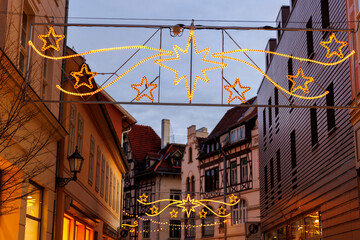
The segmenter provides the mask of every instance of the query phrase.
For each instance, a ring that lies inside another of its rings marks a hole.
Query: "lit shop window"
[[[88,226],[75,220],[75,219],[65,214],[64,216],[63,229],[63,240],[93,240],[93,230]]]
[[[28,193],[26,200],[27,203],[26,214],[25,239],[26,240],[38,240],[40,236],[41,217],[42,201],[42,190],[39,186],[35,185],[37,184],[29,183]]]

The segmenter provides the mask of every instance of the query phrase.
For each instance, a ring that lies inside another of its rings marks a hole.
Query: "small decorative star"
[[[333,55],[335,54],[336,55],[340,58],[342,58],[344,57],[342,52],[342,48],[346,46],[347,44],[347,42],[343,41],[338,41],[336,38],[334,33],[332,33],[328,41],[323,41],[319,44],[327,49],[326,57],[329,58]],[[337,44],[340,44],[337,51],[332,51],[330,54],[330,47],[326,45],[333,43],[333,39]]]
[[[207,211],[206,211],[203,209],[199,212],[200,218],[206,218]]]
[[[144,193],[140,196],[139,195],[139,200],[142,202],[147,202],[147,200],[148,196]]]
[[[230,94],[228,98],[228,103],[229,103],[236,99],[239,99],[241,102],[246,103],[246,100],[244,94],[250,90],[252,88],[247,86],[242,86],[240,82],[239,78],[236,78],[234,84],[232,85],[226,85],[225,84],[224,89],[227,90]],[[235,90],[236,85],[238,85],[241,89],[245,89],[246,90],[242,91],[241,96],[238,96],[232,97],[233,91],[231,89]]]
[[[81,67],[80,71],[78,72],[71,72],[70,75],[74,77],[76,79],[76,83],[74,84],[74,88],[76,89],[82,86],[85,86],[91,89],[93,88],[92,79],[98,74],[95,72],[90,72],[86,63],[84,63]],[[83,82],[79,84],[81,76],[82,77],[86,77],[88,82],[89,83]]]
[[[230,199],[230,203],[235,203],[236,202],[238,197],[233,194],[228,198]]]
[[[151,210],[151,214],[156,214],[157,213],[159,208],[154,205],[149,209]]]
[[[42,40],[44,43],[42,48],[41,49],[42,51],[46,51],[47,49],[52,48],[56,50],[57,51],[61,50],[60,49],[59,45],[59,41],[60,41],[65,38],[65,35],[57,35],[53,27],[50,27],[48,34],[44,35],[38,35],[38,38]],[[56,46],[52,45],[49,40],[50,36],[50,35],[55,38]]]
[[[292,86],[290,90],[291,93],[295,92],[297,89],[301,89],[304,93],[308,93],[309,91],[308,87],[307,85],[315,80],[311,77],[307,77],[305,76],[303,71],[302,68],[299,68],[297,74],[295,75],[287,75],[287,79],[292,82]],[[304,84],[304,87],[303,87],[300,85],[296,87],[295,88],[296,82],[292,79],[298,78],[301,73],[302,79],[307,79]]]
[[[220,215],[225,215],[226,211],[226,207],[225,209],[221,204],[221,207],[217,209]]]
[[[152,91],[158,87],[158,85],[156,84],[149,84],[145,75],[142,79],[140,84],[132,84],[131,87],[132,88],[137,91],[137,96],[136,94],[135,100],[138,101],[143,97],[145,96],[146,97],[150,100],[153,101],[154,99],[154,95],[153,97]],[[141,91],[137,88],[143,86],[144,82],[145,82],[146,89],[147,88],[152,87],[149,91],[150,96],[144,93],[140,95],[140,93]]]
[[[171,217],[172,218],[176,218],[178,213],[177,210],[176,212],[174,208],[170,213]]]
[[[197,200],[193,199],[191,199],[190,194],[187,194],[187,198],[182,200],[182,203],[181,203],[176,206],[182,208],[183,213],[185,211],[187,215],[188,219],[191,213],[191,212],[195,212],[195,208],[200,206],[200,205]]]

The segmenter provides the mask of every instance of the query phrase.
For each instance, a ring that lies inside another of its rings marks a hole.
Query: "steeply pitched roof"
[[[225,132],[230,128],[235,125],[245,120],[245,118],[242,118],[249,109],[251,107],[245,107],[237,106],[239,107],[235,107],[228,110],[216,126],[210,134],[207,139],[210,139],[224,133]],[[247,101],[248,104],[253,104],[257,97],[253,97],[253,98]],[[255,108],[254,111],[257,112],[257,108]],[[250,114],[253,115],[253,113]]]
[[[160,138],[153,129],[149,126],[139,125],[137,124],[133,126],[131,130],[128,134],[129,140],[133,154],[133,157],[135,161],[139,162],[143,162],[144,160],[145,155],[150,152],[155,153],[159,152],[161,148],[161,140]]]
[[[164,148],[159,152],[162,154],[162,158],[161,158],[159,163],[156,166],[154,170],[156,172],[174,172],[181,173],[181,167],[174,167],[170,161],[171,161],[170,157],[177,151],[179,151],[182,157],[185,149],[185,145],[172,143],[173,144],[168,144],[166,148]]]

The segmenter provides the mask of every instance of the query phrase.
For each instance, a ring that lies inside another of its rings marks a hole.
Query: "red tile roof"
[[[141,162],[145,161],[144,160],[145,155],[150,152],[155,153],[159,152],[161,148],[161,140],[160,138],[153,129],[149,126],[139,125],[137,124],[132,127],[132,129],[128,134],[129,140],[133,154],[134,161]]]

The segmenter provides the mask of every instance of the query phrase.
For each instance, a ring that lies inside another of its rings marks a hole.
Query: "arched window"
[[[232,225],[237,224],[245,224],[243,223],[247,222],[247,204],[245,200],[243,199],[241,199],[238,204],[234,205],[232,208],[232,215],[231,213],[232,221]]]
[[[191,178],[191,193],[194,194],[195,194],[195,179],[193,175]]]
[[[186,182],[186,193],[188,194],[190,191],[190,179],[191,178],[187,177]]]
[[[189,146],[189,151],[188,158],[188,162],[192,162],[193,161],[192,158],[192,148],[193,147]]]
[[[214,235],[214,214],[206,208],[203,208],[203,210],[207,212],[206,217],[204,218],[202,218],[202,237],[213,237]]]

